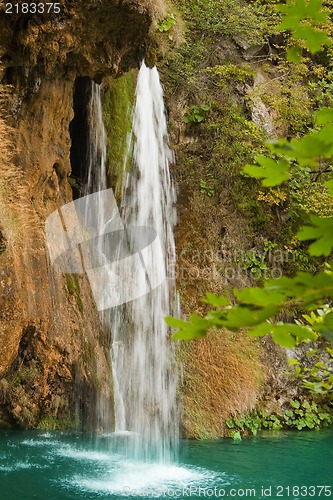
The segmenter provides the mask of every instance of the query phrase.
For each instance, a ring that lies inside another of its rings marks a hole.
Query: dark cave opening
[[[75,199],[83,195],[88,173],[89,136],[89,117],[88,108],[92,93],[92,87],[90,77],[78,77],[75,82],[73,97],[73,104],[74,116],[69,126],[69,130],[71,138],[70,158],[72,171],[69,179],[73,192],[73,198]]]

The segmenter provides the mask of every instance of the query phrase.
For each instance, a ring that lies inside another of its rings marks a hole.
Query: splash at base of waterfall
[[[115,407],[116,432],[121,433],[131,432],[131,437],[126,444],[126,453],[129,458],[162,463],[172,463],[176,456],[179,437],[176,400],[177,372],[174,350],[164,318],[175,311],[172,306],[177,303],[174,278],[172,274],[175,263],[175,246],[173,232],[175,220],[175,190],[170,178],[169,165],[174,157],[169,147],[162,88],[156,68],[150,69],[143,63],[139,72],[133,116],[132,146],[128,148],[132,157],[132,167],[130,172],[124,172],[122,183],[123,191],[119,213],[124,235],[117,259],[120,263],[122,279],[126,281],[126,301],[117,297],[121,292],[111,275],[100,276],[107,267],[107,256],[112,253],[107,246],[113,238],[99,238],[94,258],[99,263],[98,284],[103,283],[102,295],[109,301],[100,307],[102,320],[105,330],[110,332],[112,339],[111,351]],[[101,193],[100,214],[95,219],[98,234],[103,234],[107,216],[103,212],[103,194],[107,185],[105,161],[106,157],[106,137],[102,117],[100,91],[98,86],[92,82],[92,96],[89,109],[90,137],[88,172],[85,194]],[[86,219],[88,225],[91,214],[87,210]],[[98,285],[92,291],[98,296]],[[122,304],[111,308],[109,304]],[[124,165],[131,163],[124,158]]]
[[[148,69],[143,62],[139,73],[136,94],[136,102],[133,114],[133,152],[132,171],[123,175],[123,192],[120,212],[125,227],[150,227],[156,231],[160,245],[147,249],[149,262],[149,279],[155,276],[165,276],[165,280],[158,278],[162,284],[134,301],[104,313],[103,322],[110,327],[112,338],[112,360],[114,384],[116,432],[132,431],[133,435],[128,445],[128,456],[133,458],[168,463],[175,459],[179,439],[176,401],[177,369],[173,349],[164,318],[172,312],[171,304],[176,303],[174,279],[171,274],[175,261],[175,245],[173,236],[175,191],[170,178],[169,165],[174,157],[169,147],[162,88],[156,68]],[[144,286],[148,273],[140,273],[134,264],[128,273]],[[133,232],[135,236],[128,241],[130,250],[137,247],[140,236]]]
[[[185,500],[189,498],[245,498],[250,496],[257,499],[268,498],[278,498],[278,494],[288,493],[295,484],[295,493],[288,498],[296,498],[298,485],[302,485],[302,490],[313,495],[323,487],[317,484],[331,485],[332,474],[330,457],[333,443],[333,431],[329,428],[324,430],[302,432],[289,430],[276,432],[267,431],[244,440],[241,445],[236,445],[231,439],[181,442],[179,452],[179,464],[163,464],[131,460],[122,453],[124,446],[122,442],[126,438],[111,434],[106,437],[59,432],[23,431],[3,431],[0,435],[0,469],[2,497],[14,500],[35,498],[44,499],[52,496],[52,500],[95,499],[104,500],[129,498],[136,500],[157,498]]]

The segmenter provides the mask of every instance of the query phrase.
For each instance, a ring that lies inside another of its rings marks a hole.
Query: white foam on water
[[[36,468],[42,468],[42,467],[32,463],[24,462],[18,462],[12,465],[0,466],[0,471],[7,472],[11,472],[25,469]]]
[[[112,434],[115,436],[130,436],[137,435],[137,433],[133,431],[123,430],[121,431],[117,431]]]
[[[56,450],[56,454],[67,458],[71,458],[75,460],[91,461],[102,462],[108,462],[112,461],[113,457],[109,454],[96,451],[91,451],[79,450],[68,447],[61,447],[60,449]]]
[[[52,435],[48,432],[42,434],[40,434],[40,437],[46,438],[48,439],[52,437]]]
[[[11,472],[13,469],[13,467],[3,466],[0,465],[0,471],[3,472]]]
[[[10,441],[8,442],[7,443],[7,447],[13,448],[17,448],[19,446],[15,443]]]
[[[168,490],[184,489],[197,486],[204,484],[207,487],[213,484],[217,477],[217,473],[203,469],[178,466],[148,463],[141,463],[129,461],[123,461],[113,465],[113,469],[110,469],[108,473],[100,477],[86,477],[76,476],[67,483],[73,487],[88,491],[93,491],[97,493],[109,493],[127,497],[136,496],[165,496]],[[219,475],[220,481],[223,477]],[[223,484],[228,484],[225,480]]]
[[[128,437],[138,434],[133,431],[124,430],[120,430],[118,431],[106,433],[102,433],[100,436],[104,438],[104,437],[108,437],[112,438],[124,436],[130,436]]]
[[[26,439],[21,442],[22,445],[34,447],[51,446],[59,446],[60,443],[58,441],[52,440],[48,440],[30,439]]]

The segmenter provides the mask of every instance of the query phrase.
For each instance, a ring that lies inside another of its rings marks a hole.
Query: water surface
[[[199,442],[195,441],[182,441],[178,464],[170,465],[133,461],[124,454],[126,440],[133,438],[130,434],[94,436],[56,432],[18,431],[0,431],[0,498],[9,500],[38,499],[42,500],[143,498],[287,498],[291,499],[312,498],[325,498],[333,496],[332,487],[333,430],[318,432],[284,432],[263,434],[256,438],[250,438],[238,444],[226,440]]]

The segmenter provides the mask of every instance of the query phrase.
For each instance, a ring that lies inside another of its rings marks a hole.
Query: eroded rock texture
[[[11,85],[10,95],[6,97],[7,122],[13,127],[16,147],[12,160],[0,161],[0,423],[15,424],[25,427],[39,426],[52,428],[73,422],[77,418],[87,424],[94,421],[97,413],[110,423],[110,371],[108,355],[108,340],[102,331],[88,282],[84,275],[66,275],[54,272],[47,255],[44,224],[48,215],[72,199],[72,191],[67,178],[71,171],[69,125],[73,117],[73,89],[77,76],[87,76],[99,82],[104,75],[117,76],[138,64],[153,15],[149,1],[137,0],[63,0],[60,15],[7,15],[0,6],[0,50],[2,83]],[[11,133],[3,122],[2,138]],[[105,400],[105,405],[100,412],[96,402]],[[101,420],[96,425],[106,425]]]

